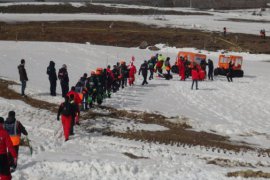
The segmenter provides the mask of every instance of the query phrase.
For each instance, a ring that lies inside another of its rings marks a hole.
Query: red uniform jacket
[[[68,96],[70,97],[71,94],[75,95],[74,96],[74,101],[76,105],[77,103],[77,105],[81,103],[82,100],[81,99],[78,93],[74,91],[69,91],[67,95]]]
[[[10,152],[14,159],[15,157],[16,159],[17,155],[14,149],[9,135],[5,129],[4,131],[4,127],[3,129],[2,125],[0,125],[0,154],[6,154],[8,149],[8,152]]]
[[[132,78],[134,77],[137,71],[135,66],[133,65],[131,65],[129,71],[129,77]]]
[[[199,74],[198,70],[194,69],[192,69],[192,80],[199,80]]]
[[[108,68],[107,68],[106,72],[107,70],[107,75],[110,76],[111,79],[114,80],[114,76],[112,70]]]

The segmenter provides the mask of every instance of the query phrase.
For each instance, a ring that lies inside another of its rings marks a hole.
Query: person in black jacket
[[[9,134],[11,138],[13,145],[14,148],[17,154],[17,158],[18,156],[19,148],[21,136],[21,134],[24,134],[26,137],[28,134],[28,133],[25,128],[21,123],[20,121],[16,120],[15,116],[15,112],[14,111],[10,111],[6,120],[4,123],[4,128]],[[12,158],[11,154],[9,154],[9,158],[11,163],[11,165],[13,172],[16,168],[17,164],[12,164],[12,162],[14,162],[13,158]]]
[[[50,63],[48,67],[47,68],[47,73],[49,77],[50,85],[50,92],[51,96],[56,96],[56,87],[57,77],[56,73],[55,64],[53,61],[50,61]]]
[[[230,60],[229,65],[228,72],[226,76],[227,76],[228,83],[229,82],[233,82],[233,77],[234,69],[233,71],[234,62],[233,64]]]
[[[61,86],[62,90],[62,97],[65,97],[69,90],[69,79],[67,69],[67,67],[64,63],[61,69],[60,68],[58,74],[58,78],[60,81]]]
[[[113,76],[113,80],[112,85],[113,92],[117,92],[118,91],[120,86],[119,79],[120,73],[118,67],[117,69],[117,65],[114,65],[113,68],[112,72]]]
[[[127,81],[129,73],[128,67],[127,66],[125,62],[123,60],[120,64],[120,68],[121,82],[120,81],[122,88],[123,89],[126,85],[127,87]]]
[[[207,62],[208,68],[208,79],[213,81],[213,75],[214,65],[212,60],[210,59],[208,59],[208,64]]]
[[[25,67],[25,60],[23,59],[22,58],[21,63],[18,67],[19,73],[21,84],[22,85],[21,88],[21,95],[24,97],[26,97],[25,93],[26,83],[28,80],[27,74],[24,65]]]
[[[143,79],[142,85],[147,84],[148,84],[147,80],[148,68],[148,64],[146,60],[145,60],[143,64],[141,66],[139,70],[139,76],[141,72],[142,73]]]

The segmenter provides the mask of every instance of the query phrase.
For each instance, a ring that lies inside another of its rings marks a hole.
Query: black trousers
[[[51,80],[50,81],[50,93],[52,96],[56,96],[56,84],[57,86],[56,81],[52,80]]]
[[[127,79],[128,78],[124,77],[121,79],[121,84],[123,89],[125,85],[126,87],[127,85]]]
[[[14,160],[11,154],[12,153],[8,153],[8,157],[10,166],[14,168],[12,169],[16,169],[17,165],[18,164],[14,164]],[[19,157],[19,153],[18,155],[19,151],[19,145],[15,146],[13,146],[17,155],[17,157]]]
[[[149,80],[153,79],[154,71],[154,69],[150,69],[150,73]]]
[[[10,170],[10,166],[8,156],[8,154],[0,154],[0,176],[2,175],[6,176],[10,176],[11,175]]]
[[[208,78],[209,80],[213,80],[213,71],[208,71]]]
[[[75,134],[74,133],[75,117],[76,116],[72,116],[71,121],[70,134],[71,135]]]
[[[227,78],[228,82],[233,82],[233,79],[231,75],[227,75]]]
[[[196,84],[196,89],[198,89],[198,80],[192,80],[192,85],[191,89],[193,89],[194,83]]]
[[[143,75],[143,80],[142,85],[147,84],[148,84],[147,79],[147,74],[145,75]]]
[[[63,97],[65,97],[69,90],[69,84],[65,82],[61,82],[62,96]]]

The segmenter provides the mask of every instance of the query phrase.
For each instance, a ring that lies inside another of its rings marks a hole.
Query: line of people
[[[74,125],[79,125],[80,110],[84,111],[92,108],[94,103],[101,104],[105,98],[110,98],[112,93],[116,93],[119,89],[124,88],[129,84],[130,86],[134,85],[135,77],[137,70],[133,62],[133,61],[127,66],[125,61],[119,61],[111,70],[111,66],[109,65],[105,68],[97,68],[96,71],[91,71],[89,78],[85,72],[73,88],[68,92],[62,92],[62,96],[65,96],[65,101],[60,104],[57,117],[57,120],[60,120],[60,115],[61,117],[65,140],[68,141],[70,135],[74,135],[74,131],[73,129]],[[64,80],[65,85],[67,85],[68,75],[67,71],[59,70],[58,77],[60,79],[59,77]],[[50,62],[48,69],[51,67],[54,67],[55,64]],[[57,76],[56,75],[55,69],[49,72],[54,72],[52,76],[53,77]],[[67,69],[64,64],[62,68]],[[53,85],[56,83],[54,81]]]

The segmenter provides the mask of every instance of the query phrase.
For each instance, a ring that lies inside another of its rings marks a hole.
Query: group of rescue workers
[[[58,74],[56,73],[55,64],[52,60],[46,70],[50,83],[50,92],[51,96],[56,96],[56,91],[57,81],[59,78],[62,91],[62,96],[65,100],[59,107],[57,117],[57,121],[61,119],[63,127],[65,141],[68,141],[70,135],[74,135],[74,125],[79,125],[80,112],[92,108],[94,103],[101,104],[105,98],[110,98],[112,93],[116,93],[119,89],[134,85],[137,69],[134,64],[135,58],[133,57],[128,65],[124,60],[116,63],[113,68],[109,65],[105,68],[98,68],[94,71],[91,71],[89,77],[86,72],[80,77],[78,82],[69,91],[69,78],[67,68],[65,64],[59,69]],[[206,66],[208,66],[208,79],[213,81],[213,70],[214,66],[212,60],[208,59],[208,63],[204,58],[199,64],[190,63],[186,57],[181,57],[176,60],[175,64],[171,67],[170,58],[166,57],[161,54],[157,54],[151,57],[148,61],[146,59],[140,66],[138,74],[142,74],[143,80],[142,85],[148,84],[148,80],[154,79],[154,73],[157,73],[157,78],[164,78],[168,80],[172,79],[171,71],[174,73],[179,73],[180,79],[181,81],[185,81],[190,75],[192,78],[192,84],[191,88],[192,90],[195,83],[198,90],[198,81],[205,79],[206,73]],[[15,170],[17,162],[18,152],[20,142],[21,134],[22,133],[27,136],[27,132],[20,122],[15,119],[15,111],[10,111],[6,120],[0,117],[0,179],[11,179],[11,172]],[[24,66],[26,61],[22,58],[21,63],[18,67],[20,78],[22,85],[21,96],[26,97],[25,93],[26,83],[28,80],[27,74]],[[148,78],[148,70],[150,74]]]
[[[60,114],[64,131],[65,141],[68,141],[70,135],[74,135],[73,127],[75,124],[79,125],[80,110],[86,110],[93,107],[93,103],[101,104],[105,98],[110,98],[112,93],[117,92],[120,88],[124,88],[129,85],[130,86],[134,85],[135,77],[137,70],[134,64],[134,56],[128,66],[125,61],[116,62],[112,69],[110,65],[105,68],[97,68],[96,71],[91,71],[89,78],[85,72],[74,87],[73,85],[68,93],[66,90],[68,87],[68,74],[66,65],[63,65],[58,74],[62,88],[62,96],[65,97],[65,102],[61,103],[58,113],[57,119],[60,120]],[[182,81],[187,80],[185,79],[192,75],[192,84],[191,88],[192,90],[195,83],[198,90],[198,80],[204,80],[206,74],[206,66],[208,66],[208,76],[209,80],[213,80],[213,70],[214,66],[212,60],[208,59],[208,63],[204,58],[199,64],[191,64],[187,59],[187,57],[180,57],[176,62],[174,66],[174,70],[172,68],[169,57],[165,58],[162,54],[157,54],[151,57],[148,61],[146,59],[141,65],[139,71],[139,75],[142,74],[143,78],[142,85],[148,84],[148,80],[153,80],[155,71],[157,73],[157,77],[164,78],[168,80],[172,79],[171,70],[179,73]],[[56,71],[52,67],[53,62],[51,61],[47,71],[50,80],[51,72],[53,72],[53,76],[56,80]],[[55,92],[51,92],[51,95],[55,96]],[[151,73],[148,79],[148,71]],[[55,90],[55,86],[51,89]]]

